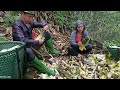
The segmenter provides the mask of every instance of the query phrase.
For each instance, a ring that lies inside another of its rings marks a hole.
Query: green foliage
[[[91,38],[96,40],[102,43],[103,43],[104,46],[114,45],[118,45],[120,42],[120,11],[54,11],[54,16],[58,23],[62,28],[63,29],[67,30],[66,29],[65,27],[69,27],[71,31],[73,30],[74,26],[74,21],[78,19],[82,19],[85,20],[86,26],[86,28],[88,28],[89,35]],[[67,15],[69,18],[69,20],[66,19]]]
[[[74,22],[73,22],[75,19],[74,15],[73,17],[70,16],[68,11],[54,11],[54,17],[57,22],[60,27],[61,25],[61,29],[66,29],[64,30],[68,29],[72,30],[74,26]]]
[[[11,26],[12,23],[20,17],[20,15],[15,11],[6,11],[5,14],[4,18],[3,16],[4,22],[4,26],[8,27]]]
[[[56,21],[61,27],[63,30],[65,22],[67,13],[66,11],[56,11],[58,12],[54,12],[54,17]]]
[[[9,41],[5,38],[7,37],[0,37],[0,41]]]

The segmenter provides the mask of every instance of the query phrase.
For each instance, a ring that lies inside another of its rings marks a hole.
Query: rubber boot
[[[46,49],[50,52],[48,53],[55,54],[60,54],[60,51],[57,50],[53,48],[53,45],[52,38],[51,38],[45,42]]]
[[[50,75],[55,76],[55,72],[47,68],[41,61],[42,60],[40,60],[36,57],[35,56],[35,60],[29,62],[29,64],[35,68],[40,72],[46,74],[48,74],[50,77]]]

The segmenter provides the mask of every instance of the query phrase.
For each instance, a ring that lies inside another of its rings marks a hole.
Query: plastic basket
[[[24,73],[24,65],[25,49],[25,43],[17,41],[1,41],[0,44],[0,51],[4,49],[8,49],[13,47],[17,45],[18,45],[21,47],[10,51],[4,52],[0,52],[0,78],[3,79],[22,79],[24,74],[23,71]]]
[[[109,46],[108,48],[107,46],[109,53],[110,51],[111,59],[112,60],[116,60],[116,61],[120,60],[120,47],[116,48],[112,47],[114,46]]]

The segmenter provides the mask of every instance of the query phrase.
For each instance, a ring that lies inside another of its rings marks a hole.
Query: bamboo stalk
[[[98,64],[97,64],[90,75],[92,77],[94,73],[98,66]]]

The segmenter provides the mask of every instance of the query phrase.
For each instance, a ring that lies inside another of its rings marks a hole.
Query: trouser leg
[[[35,55],[32,49],[30,48],[26,48],[26,54],[27,62],[31,61],[35,59]]]
[[[73,56],[77,56],[79,54],[84,54],[89,53],[92,49],[93,48],[89,45],[88,45],[84,48],[86,48],[86,50],[80,51],[79,47],[75,47],[69,46],[68,49],[68,54]]]
[[[68,54],[73,56],[77,56],[78,54],[77,50],[75,48],[71,46],[69,46],[68,49]]]
[[[86,50],[80,51],[79,52],[83,54],[85,54],[91,52],[92,48],[91,45],[88,45],[84,48],[86,48]]]

